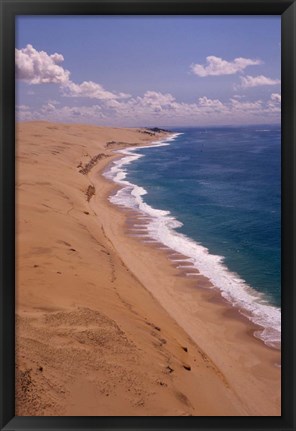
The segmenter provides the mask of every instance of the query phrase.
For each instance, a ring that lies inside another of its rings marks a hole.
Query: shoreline
[[[211,282],[207,277],[201,274],[192,274],[198,276],[198,279],[191,279],[196,285],[196,289],[211,289],[212,295],[209,295],[208,301],[222,305],[225,309],[225,315],[229,315],[236,319],[240,320],[249,328],[245,330],[253,339],[257,340],[267,348],[281,353],[280,347],[266,344],[260,337],[255,335],[257,331],[260,332],[264,330],[260,325],[254,322],[244,314],[247,310],[241,310],[221,295],[221,291],[215,286]],[[125,231],[126,235],[134,238],[144,246],[148,246],[152,248],[152,252],[156,250],[163,250],[163,253],[170,262],[172,267],[177,270],[176,277],[180,277],[186,280],[188,276],[186,269],[187,265],[179,266],[176,262],[184,263],[186,256],[177,256],[178,260],[174,260],[171,256],[179,254],[162,243],[152,239],[147,233],[146,235],[139,230],[139,236],[137,233],[131,234],[131,228],[127,227]],[[139,216],[138,211],[134,210],[134,217]],[[128,224],[129,215],[125,215],[127,220],[126,224]],[[280,364],[276,363],[275,366],[281,366]],[[192,265],[188,265],[189,270]],[[133,224],[131,224],[133,230]],[[122,209],[124,212],[124,207]]]
[[[223,373],[223,375],[235,385],[237,392],[243,384],[246,389],[249,385],[250,375],[244,369],[245,374],[244,379],[241,374],[236,382],[232,379],[233,367],[229,358],[229,369],[225,372],[225,357],[220,361],[220,353],[226,354],[226,349],[212,349],[208,342],[203,343],[214,331],[207,331],[204,326],[204,337],[196,336],[200,329],[196,324],[194,328],[187,322],[191,307],[187,300],[182,302],[186,305],[182,311],[178,313],[178,309],[182,301],[182,296],[189,296],[191,302],[197,305],[203,302],[202,310],[198,308],[206,319],[210,313],[211,319],[219,321],[212,326],[219,332],[215,336],[215,341],[220,340],[220,348],[224,343],[223,336],[225,332],[217,317],[219,314],[224,324],[229,325],[229,331],[238,332],[233,336],[235,343],[230,345],[235,346],[233,357],[241,355],[241,338],[246,344],[244,350],[247,356],[250,350],[254,352],[254,357],[246,359],[246,364],[250,362],[249,373],[255,363],[261,373],[266,366],[271,367],[265,374],[273,373],[272,369],[276,370],[280,377],[281,350],[266,344],[259,338],[255,336],[255,331],[262,331],[262,326],[256,324],[246,317],[223,296],[218,288],[208,289],[208,283],[212,284],[205,276],[201,276],[206,284],[205,289],[202,282],[198,287],[196,280],[190,280],[181,273],[169,258],[166,252],[162,250],[163,244],[159,243],[160,247],[156,247],[157,242],[150,243],[144,242],[143,238],[131,236],[126,227],[127,221],[130,214],[136,214],[138,211],[109,202],[109,196],[122,188],[119,184],[105,177],[104,173],[113,162],[111,160],[107,165],[100,167],[95,176],[94,183],[108,182],[109,186],[104,198],[107,210],[115,209],[119,214],[117,221],[119,228],[108,230],[108,234],[126,264],[157,300],[169,313],[176,323],[181,326],[194,342],[206,352]],[[182,280],[180,284],[186,286],[183,292],[172,292],[169,288],[165,295],[160,294],[155,287],[159,279],[165,271],[167,275],[166,285],[170,284],[168,277],[172,276]],[[147,282],[149,270],[143,275],[146,266],[143,262],[150,262],[147,264],[155,269],[160,260],[163,264],[156,275]],[[129,253],[133,247],[137,247],[137,252],[132,253],[132,258],[127,258],[127,242],[129,246]],[[265,357],[266,362],[262,369],[257,360]],[[140,266],[140,255],[145,256]],[[171,301],[173,294],[176,294],[175,300]],[[266,397],[270,396],[269,392],[264,392]],[[265,384],[263,384],[259,391],[263,389]],[[249,398],[253,395],[250,391]],[[253,381],[255,387],[257,382]]]
[[[140,216],[146,219],[147,223],[143,224],[142,220],[135,225],[130,221],[130,233],[127,229],[127,234],[131,236],[138,237],[140,241],[142,236],[148,236],[146,242],[154,242],[169,249],[173,253],[179,255],[176,266],[177,268],[184,267],[183,276],[200,276],[205,277],[208,281],[208,287],[214,289],[217,294],[221,297],[220,300],[228,306],[235,309],[238,315],[249,322],[253,328],[253,336],[261,341],[269,348],[281,351],[281,341],[266,339],[263,336],[264,333],[271,329],[263,324],[256,322],[257,316],[247,306],[241,305],[237,299],[228,294],[221,288],[217,287],[207,274],[203,274],[198,265],[191,256],[167,244],[160,239],[153,237],[152,232],[148,229],[150,222],[154,220],[157,216],[149,214],[149,211],[141,209],[142,202],[146,206],[145,200],[138,196],[140,203],[135,199],[136,208],[134,208],[128,203],[118,201],[116,198],[119,192],[127,187],[133,187],[134,193],[138,186],[125,180],[125,169],[117,168],[118,158],[108,164],[101,174],[106,178],[114,183],[114,189],[108,198],[112,204],[135,211],[135,217]],[[158,147],[164,145],[169,145],[180,133],[175,132],[159,141],[154,141],[148,145],[134,147],[118,150],[115,154],[121,154],[119,160],[128,159],[123,165],[128,165],[134,161],[129,159],[134,156],[134,160],[144,155],[136,153],[137,149]],[[254,298],[255,304],[259,299],[259,293],[249,285],[244,285],[245,281],[241,279],[238,274],[230,273],[229,269],[222,263],[223,270],[235,277],[240,279],[243,283],[243,291],[253,299]],[[183,234],[177,234],[179,239],[196,243],[196,241]],[[199,246],[206,250],[210,257],[219,258],[223,258],[223,256],[213,256],[205,246],[201,244]],[[279,308],[268,303],[262,307],[269,307],[275,311]],[[170,233],[175,233],[175,228],[169,227],[168,229]],[[156,212],[160,211],[149,205],[148,208]],[[185,270],[187,265],[191,271],[188,275]],[[171,217],[178,223],[180,222],[173,216]],[[173,258],[169,256],[169,259],[173,262]],[[115,170],[115,175],[112,171]]]
[[[107,200],[116,185],[102,176],[106,166],[118,156],[111,152],[116,146],[149,143],[151,139],[139,130],[35,122],[18,124],[17,217],[17,279],[16,302],[17,327],[16,334],[16,415],[137,415],[253,416],[280,416],[280,370],[274,366],[280,356],[279,352],[267,347],[248,332],[249,326],[218,300],[212,289],[196,289],[196,280],[185,279],[169,260],[166,251],[151,243],[142,243],[135,237],[128,236],[128,217],[132,212],[115,206]],[[87,165],[86,174],[80,173]]]

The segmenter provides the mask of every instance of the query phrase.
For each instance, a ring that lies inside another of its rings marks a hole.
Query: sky
[[[18,16],[16,23],[16,118],[22,121],[39,120],[87,123],[99,125],[134,127],[155,126],[162,127],[261,124],[279,124],[281,105],[281,31],[280,16]]]

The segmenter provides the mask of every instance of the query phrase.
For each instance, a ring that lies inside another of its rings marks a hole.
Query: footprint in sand
[[[161,331],[161,328],[157,326],[150,322],[145,322],[146,324],[154,328],[155,330],[160,331]]]
[[[174,370],[173,368],[172,368],[168,365],[166,368],[167,373],[171,374]]]
[[[71,247],[71,244],[67,242],[62,240],[58,240],[57,243],[67,245],[65,246]]]

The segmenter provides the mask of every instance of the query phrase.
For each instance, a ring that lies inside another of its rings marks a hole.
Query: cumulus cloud
[[[179,102],[171,94],[154,91],[147,91],[141,96],[133,98],[118,100],[111,99],[91,106],[60,106],[49,101],[38,110],[32,111],[25,109],[18,110],[18,120],[43,119],[51,121],[82,122],[105,125],[130,126],[139,126],[150,124],[162,126],[175,124],[182,125],[191,125],[195,124],[204,125],[259,123],[269,119],[273,122],[279,121],[280,106],[280,94],[274,92],[267,101],[260,100],[250,101],[244,101],[233,98],[224,103],[218,99],[211,99],[206,96],[201,97],[194,103]]]
[[[253,113],[258,113],[256,114],[262,113],[263,105],[263,101],[259,100],[252,102],[242,102],[239,100],[232,98],[230,100],[231,105],[231,109],[233,113],[246,113],[244,112]]]
[[[56,53],[50,55],[44,51],[38,51],[31,45],[27,45],[24,49],[15,49],[16,78],[23,80],[30,84],[43,84],[52,83],[59,84],[63,95],[70,97],[83,97],[105,101],[115,100],[130,97],[128,94],[122,93],[113,93],[104,89],[101,85],[92,81],[85,81],[80,84],[75,83],[70,80],[70,72],[58,64],[64,61],[63,55]]]
[[[154,103],[156,102],[162,104],[166,104],[171,103],[175,101],[175,99],[171,94],[167,93],[166,94],[159,92],[149,90],[145,92],[144,97],[143,99],[147,101],[149,103]]]
[[[271,100],[274,102],[281,103],[281,94],[276,93],[272,93],[271,96]]]
[[[216,99],[210,99],[205,96],[204,97],[200,97],[198,100],[198,103],[199,107],[207,108],[213,111],[224,111],[227,109],[226,107],[220,100]]]
[[[55,100],[49,100],[48,103],[50,103],[54,105],[58,105],[61,103],[59,101]]]
[[[141,105],[141,106],[149,109],[155,112],[159,112],[165,110],[174,110],[177,106],[175,99],[171,94],[167,93],[165,94],[160,92],[152,91],[146,91],[143,97],[138,97],[136,100],[136,104]],[[131,102],[134,103],[134,101]]]
[[[281,94],[276,93],[272,93],[269,101],[268,102],[268,108],[269,112],[276,113],[280,113],[281,111]]]
[[[62,87],[62,95],[70,97],[83,97],[96,99],[109,101],[112,100],[121,99],[125,98],[130,97],[129,95],[124,93],[120,93],[116,94],[106,90],[99,84],[92,81],[85,81],[80,84],[77,84],[71,81],[67,81]]]
[[[249,66],[262,64],[262,61],[258,59],[257,60],[239,57],[230,62],[222,59],[222,58],[214,56],[206,56],[207,64],[205,65],[199,64],[195,64],[191,65],[191,69],[194,74],[200,77],[227,75],[235,74],[242,71]]]
[[[244,88],[250,88],[259,86],[270,85],[276,85],[281,83],[281,81],[277,79],[272,79],[267,77],[263,75],[256,76],[252,76],[246,75],[248,76],[242,76],[240,77],[241,81],[241,87]]]
[[[50,55],[43,51],[38,51],[28,44],[27,47],[16,51],[16,63],[17,77],[30,84],[39,84],[56,83],[60,89],[61,95],[72,99],[70,105],[75,103],[78,98],[91,99],[94,104],[90,106],[62,106],[61,101],[49,100],[39,108],[33,109],[26,105],[20,105],[16,107],[17,119],[22,120],[36,120],[45,119],[50,121],[81,122],[110,125],[140,126],[144,124],[167,125],[177,124],[181,125],[204,124],[229,124],[235,122],[255,122],[264,115],[274,119],[278,118],[280,110],[280,94],[272,93],[270,99],[264,102],[260,100],[250,102],[241,100],[242,96],[236,95],[226,102],[216,99],[211,99],[206,96],[200,97],[192,103],[177,101],[173,94],[150,90],[141,95],[134,97],[126,93],[108,91],[101,84],[91,81],[85,81],[79,84],[70,80],[70,72],[60,66],[64,59],[62,55],[57,53]],[[237,58],[230,62],[212,56],[207,58],[207,66],[194,65],[195,73],[200,76],[233,74],[243,71],[247,66],[260,64],[260,60]],[[262,82],[271,79],[261,76],[257,77],[243,76],[242,83],[247,86],[254,86],[254,82]],[[89,99],[86,105],[91,103]]]
[[[61,107],[48,102],[43,104],[39,110],[21,110],[17,112],[17,117],[19,121],[44,120],[51,121],[72,122],[76,122],[97,123],[106,117],[102,111],[102,107],[98,105],[86,106],[63,106]]]
[[[39,84],[50,83],[63,84],[69,80],[70,72],[58,64],[64,61],[64,57],[60,54],[56,53],[49,55],[44,51],[37,51],[32,45],[28,44],[24,49],[16,49],[15,52],[16,77],[31,84]]]

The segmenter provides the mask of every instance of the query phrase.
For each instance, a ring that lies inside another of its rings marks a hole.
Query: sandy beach
[[[258,328],[227,303],[203,276],[186,277],[183,268],[177,268],[172,251],[139,236],[144,219],[137,213],[111,204],[108,199],[117,186],[101,174],[118,155],[114,150],[138,145],[142,146],[167,136],[162,132],[149,132],[144,129],[127,129],[43,122],[17,123],[16,158],[16,415],[166,416],[279,416],[281,412],[281,382],[280,351],[268,347],[253,335]]]

